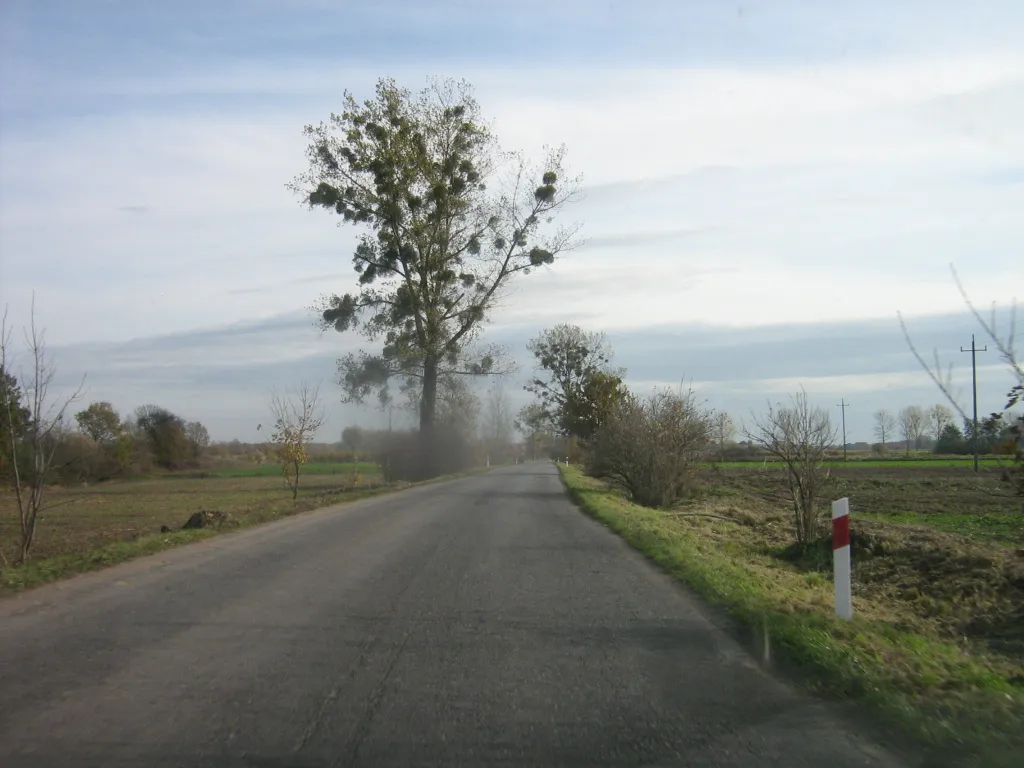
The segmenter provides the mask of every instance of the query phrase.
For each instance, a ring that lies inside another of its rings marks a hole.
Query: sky
[[[374,2],[195,0],[166,4],[105,0],[7,0],[0,9],[0,300],[17,328],[28,322],[32,297],[57,370],[57,394],[86,379],[85,402],[108,399],[124,413],[151,402],[207,424],[214,439],[258,440],[269,389],[320,381],[330,420],[320,438],[334,441],[345,425],[382,426],[383,414],[340,402],[334,361],[347,351],[371,347],[357,335],[319,332],[308,309],[322,293],[343,293],[356,287],[351,257],[359,232],[323,211],[310,212],[285,185],[305,169],[303,126],[339,110],[344,91],[366,99],[381,76],[417,91],[433,74],[468,79],[503,146],[539,158],[544,146],[567,145],[570,169],[582,175],[583,198],[565,213],[565,222],[581,222],[585,246],[522,280],[492,314],[485,339],[505,345],[520,368],[502,384],[517,407],[529,400],[521,387],[531,368],[526,341],[559,321],[606,333],[637,392],[689,382],[710,406],[730,412],[738,422],[800,388],[836,416],[845,401],[848,440],[872,440],[872,412],[941,400],[908,350],[895,315],[902,312],[919,348],[951,364],[964,401],[969,403],[970,357],[959,351],[978,332],[949,273],[953,263],[978,306],[998,303],[1005,329],[1009,305],[1024,285],[1024,48],[1024,5],[1017,2],[667,2]],[[979,411],[999,409],[1012,381],[990,345],[978,358]]]

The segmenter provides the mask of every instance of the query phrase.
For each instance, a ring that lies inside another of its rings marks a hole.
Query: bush
[[[697,465],[706,454],[712,440],[712,411],[699,407],[692,391],[676,394],[666,391],[642,399],[631,394],[626,397],[597,432],[587,459],[587,471],[594,476],[604,478],[618,485],[639,505],[658,508],[669,508],[693,492]]]
[[[59,436],[54,446],[53,461],[47,476],[47,482],[63,485],[68,485],[86,482],[99,482],[130,475],[131,471],[133,443],[128,435],[100,444],[82,433],[69,432]]]
[[[818,538],[822,520],[819,504],[829,475],[824,462],[833,456],[831,449],[836,437],[836,430],[832,427],[828,413],[820,408],[811,406],[805,391],[801,390],[791,398],[789,407],[769,405],[767,414],[753,418],[753,426],[746,436],[785,467],[786,479],[793,506],[797,541],[805,546]]]

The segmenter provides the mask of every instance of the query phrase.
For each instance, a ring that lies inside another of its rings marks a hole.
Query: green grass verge
[[[576,503],[669,573],[749,627],[768,630],[774,651],[800,670],[803,683],[818,693],[862,704],[903,733],[945,757],[956,754],[964,765],[1017,766],[1024,743],[1024,681],[1009,682],[996,665],[950,642],[902,631],[878,621],[839,622],[819,606],[810,606],[803,600],[810,577],[781,565],[768,570],[743,548],[719,545],[663,513],[634,505],[572,467],[558,465],[567,488]]]

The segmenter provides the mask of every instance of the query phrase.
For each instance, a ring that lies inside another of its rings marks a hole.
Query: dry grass
[[[963,468],[906,467],[883,470],[872,468],[834,470],[830,498],[845,496],[851,498],[855,600],[863,605],[862,611],[895,627],[972,644],[983,650],[1012,655],[1024,663],[1024,548],[1024,515],[1019,510],[1020,501],[998,493],[1003,490],[994,477],[977,477]],[[820,546],[801,551],[791,546],[791,523],[777,473],[731,470],[706,478],[714,494],[710,503],[735,507],[741,498],[747,524],[737,537],[751,551],[788,564],[801,572],[831,578],[831,548],[827,538]]]
[[[383,482],[375,464],[313,465],[314,471],[302,475],[298,497],[293,501],[278,468],[269,476],[265,467],[228,468],[221,477],[210,471],[167,474],[149,478],[46,490],[46,509],[40,516],[31,562],[22,566],[4,566],[0,559],[0,595],[113,564],[228,531],[315,509],[421,484],[439,482],[487,470],[483,467],[418,483]],[[10,563],[18,546],[18,526],[15,498],[8,489],[0,493],[0,550]],[[181,530],[181,526],[196,511],[217,511],[223,522],[214,529]],[[160,532],[164,525],[171,531]]]
[[[40,514],[32,560],[27,566],[0,568],[0,593],[117,562],[210,535],[212,530],[179,531],[192,512],[213,509],[227,514],[226,528],[242,527],[387,490],[377,475],[359,476],[311,474],[302,478],[298,497],[294,502],[281,477],[184,477],[171,475],[152,479],[105,483],[87,487],[47,489],[45,511]],[[13,494],[7,490],[0,497],[0,549],[10,562],[16,552],[18,539],[17,513]],[[161,534],[162,525],[172,529],[172,534]]]

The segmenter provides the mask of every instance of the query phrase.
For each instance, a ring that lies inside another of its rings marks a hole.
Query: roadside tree
[[[515,276],[552,263],[558,254],[574,246],[577,228],[549,229],[549,224],[577,195],[579,181],[567,178],[563,167],[564,149],[550,151],[536,167],[517,154],[501,153],[468,83],[434,79],[418,96],[384,78],[378,82],[375,98],[360,103],[347,92],[342,113],[306,129],[309,168],[290,185],[310,207],[323,208],[364,229],[352,260],[361,285],[358,293],[325,296],[317,307],[322,328],[343,332],[358,327],[368,340],[384,342],[378,353],[348,354],[338,362],[344,400],[361,403],[375,390],[382,397],[390,380],[416,381],[420,402],[418,410],[421,444],[421,475],[433,474],[439,453],[431,447],[431,432],[436,421],[440,380],[447,375],[483,375],[506,371],[499,350],[478,346],[480,330]]]
[[[525,389],[538,396],[543,413],[558,433],[585,441],[593,436],[615,407],[627,395],[622,381],[625,371],[611,368],[612,352],[603,334],[586,332],[576,325],[561,324],[542,332],[528,343],[528,348],[535,358],[537,375],[526,384]]]
[[[2,424],[5,441],[5,460],[9,462],[9,480],[14,492],[19,524],[19,544],[15,562],[22,563],[28,560],[35,537],[40,513],[44,510],[45,489],[65,425],[68,408],[80,398],[84,381],[69,395],[57,398],[51,390],[56,371],[45,347],[45,330],[37,328],[35,320],[35,302],[33,297],[28,327],[24,329],[25,352],[27,371],[19,380],[7,372],[17,367],[5,310],[0,327],[0,407],[4,415]],[[0,547],[0,558],[6,559]]]
[[[326,419],[319,402],[319,387],[302,382],[294,395],[272,391],[269,397],[269,405],[273,420],[271,439],[277,446],[277,454],[282,464],[282,470],[286,485],[291,489],[293,499],[297,498],[301,468],[308,460],[307,447]]]

